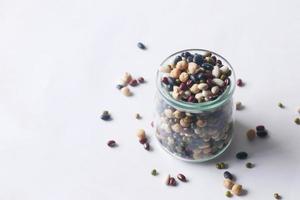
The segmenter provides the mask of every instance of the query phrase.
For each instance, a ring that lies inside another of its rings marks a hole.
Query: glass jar
[[[201,49],[190,49],[177,52],[168,57],[162,62],[161,66],[171,66],[175,58],[186,52],[194,54],[205,54],[209,52],[220,61],[220,66],[228,66],[232,74],[226,78],[230,79],[226,88],[216,99],[199,103],[193,103],[173,98],[173,97],[163,85],[162,80],[166,73],[159,70],[157,73],[156,82],[157,90],[156,99],[155,118],[154,122],[156,133],[156,137],[163,148],[165,150],[176,158],[186,161],[195,162],[201,162],[213,159],[223,153],[230,144],[232,140],[234,119],[233,114],[234,109],[232,96],[235,89],[235,75],[233,69],[228,61],[221,56],[213,52]],[[184,122],[185,119],[189,119],[187,124],[182,125],[181,120]]]

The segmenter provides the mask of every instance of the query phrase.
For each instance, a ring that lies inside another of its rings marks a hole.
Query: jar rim
[[[214,100],[201,103],[193,103],[174,99],[162,86],[161,79],[163,74],[165,74],[158,70],[157,72],[156,79],[156,86],[161,96],[173,107],[191,112],[207,111],[218,107],[222,105],[230,98],[231,98],[235,90],[236,86],[236,79],[235,72],[233,68],[229,62],[222,56],[212,51],[204,49],[186,49],[174,53],[169,56],[165,59],[162,62],[160,66],[165,66],[166,64],[172,57],[187,51],[194,51],[195,53],[200,52],[204,53],[205,52],[210,52],[217,57],[222,59],[230,69],[232,72],[230,78],[231,76],[230,83],[231,83],[229,88],[228,86],[226,89],[219,97]]]

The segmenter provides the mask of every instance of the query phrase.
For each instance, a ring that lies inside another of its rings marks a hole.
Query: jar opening
[[[222,105],[228,100],[232,97],[234,91],[236,86],[236,81],[235,74],[234,70],[231,65],[225,58],[218,54],[214,52],[208,50],[202,49],[188,49],[180,51],[174,53],[165,59],[161,64],[161,66],[164,66],[171,63],[175,56],[179,55],[184,52],[202,53],[209,52],[218,57],[218,59],[221,59],[224,64],[225,65],[229,67],[232,72],[231,76],[230,77],[230,83],[229,85],[223,93],[215,99],[213,100],[201,103],[192,103],[174,99],[170,94],[170,93],[166,91],[161,82],[162,77],[165,73],[158,71],[160,70],[157,71],[156,82],[156,86],[162,98],[169,104],[177,109],[186,110],[190,112],[198,112],[210,110],[218,107]]]

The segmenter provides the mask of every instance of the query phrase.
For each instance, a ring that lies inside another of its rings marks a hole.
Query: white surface
[[[229,171],[236,175],[239,182],[248,190],[248,194],[240,199],[264,200],[273,198],[273,193],[277,192],[291,200],[299,199],[300,171],[300,126],[296,126],[293,121],[297,115],[295,107],[300,106],[300,72],[299,41],[300,27],[299,1],[260,1],[256,0],[242,1],[208,1],[132,1],[66,0],[62,1],[14,0],[0,0],[0,153],[0,198],[12,200],[54,200],[68,199],[77,200],[144,199],[202,199],[213,200],[226,199],[224,193],[222,171],[214,168],[215,161],[227,161],[230,166]],[[153,131],[150,126],[155,88],[154,81],[155,72],[160,62],[171,53],[185,48],[204,48],[214,50],[228,59],[236,70],[237,75],[246,81],[246,87],[236,89],[235,98],[246,104],[246,110],[237,113],[236,136],[230,149],[218,160],[203,164],[190,164],[175,160],[161,150],[153,140]],[[135,96],[131,98],[123,97],[114,86],[125,71],[144,76],[148,83],[134,89]],[[271,138],[248,143],[244,135],[246,130],[258,124],[265,124],[269,131]],[[152,140],[153,152],[146,152],[137,141],[135,133],[138,128],[145,128]],[[184,173],[191,181],[174,188],[163,185],[168,173],[175,175],[179,172]],[[243,162],[237,161],[233,156],[240,150],[249,151],[249,160],[257,165],[253,170],[246,169]],[[114,121],[104,122],[99,119],[100,112],[106,109],[112,112]],[[115,139],[119,144],[119,148],[111,149],[105,145],[108,139]],[[149,49],[143,52],[135,46],[138,41],[144,42]],[[142,113],[143,121],[134,120],[134,112]],[[155,178],[149,174],[155,167],[161,174]],[[280,100],[286,105],[286,109],[278,109],[277,104]]]

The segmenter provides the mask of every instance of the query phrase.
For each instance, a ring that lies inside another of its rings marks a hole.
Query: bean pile
[[[126,72],[121,79],[119,84],[116,85],[116,88],[119,89],[124,96],[132,96],[133,94],[129,88],[128,86],[135,87],[145,82],[144,78],[142,77],[136,78],[138,79],[133,78],[131,74],[127,72]]]
[[[228,66],[224,66],[220,60],[209,52],[203,55],[197,54],[198,53],[192,54],[188,52],[181,53],[181,56],[177,56],[174,60],[173,64],[161,68],[162,73],[163,71],[167,75],[163,77],[161,81],[163,85],[170,93],[175,100],[180,100],[189,102],[194,103],[198,103],[215,100],[217,98],[223,93],[230,84],[229,76],[231,75],[231,71]]]

